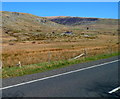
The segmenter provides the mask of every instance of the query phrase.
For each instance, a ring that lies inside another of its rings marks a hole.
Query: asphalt
[[[119,86],[118,67],[118,63],[120,62],[112,62],[114,63],[107,64],[102,66],[96,67],[82,71],[72,73],[56,77],[43,80],[42,81],[38,81],[31,83],[18,86],[2,90],[2,93],[3,97],[119,97],[119,91],[118,91],[115,93],[109,94],[108,92],[115,88]],[[118,57],[112,57],[112,58],[91,62],[86,63],[78,64],[71,66],[59,69],[52,70],[47,72],[28,75],[20,77],[5,79],[3,79],[3,87],[4,87],[20,83],[22,82],[29,81],[33,79],[38,79],[44,77],[53,75],[66,72],[75,70],[99,64],[112,61],[118,59]]]
[[[33,74],[22,76],[18,77],[14,77],[5,79],[2,79],[2,87],[10,86],[11,85],[15,85],[16,84],[25,82],[38,79],[54,75],[63,73],[71,71],[76,70],[83,68],[89,67],[95,65],[108,62],[113,61],[119,59],[120,59],[120,56],[114,56],[116,57],[112,57],[107,59],[103,59],[95,61],[82,63],[73,65],[66,67],[57,69],[51,70],[44,72]]]

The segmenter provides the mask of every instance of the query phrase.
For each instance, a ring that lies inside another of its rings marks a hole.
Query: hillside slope
[[[111,25],[115,25],[119,23],[116,22],[119,20],[115,19],[109,19],[95,18],[89,18],[85,17],[87,18],[83,17],[71,17],[67,16],[69,17],[65,16],[67,17],[63,16],[60,16],[56,17],[47,17],[49,20],[60,24],[73,26],[80,25],[96,24],[104,24],[109,25],[107,24]]]
[[[58,33],[62,32],[65,28],[66,29],[64,26],[51,21],[46,19],[47,18],[41,17],[39,17],[31,14],[23,13],[13,12],[9,12],[3,11],[2,14],[2,19],[3,33],[4,37],[11,38],[6,36],[9,36],[14,37],[18,40],[39,40],[46,39],[47,36],[49,36],[49,34],[53,32],[54,34],[55,32]]]
[[[30,14],[25,13],[13,12],[2,11],[2,28],[3,32],[2,34],[3,42],[18,41],[43,40],[55,39],[59,38],[60,41],[61,39],[61,35],[63,38],[63,33],[67,32],[67,33],[71,32],[75,35],[70,35],[73,36],[80,37],[82,33],[91,34],[91,33],[94,34],[100,33],[107,34],[105,33],[113,34],[117,33],[118,24],[118,20],[116,19],[107,19],[93,18],[75,17],[62,16],[50,17],[41,17]]]

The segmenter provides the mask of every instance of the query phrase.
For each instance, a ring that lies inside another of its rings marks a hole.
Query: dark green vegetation
[[[43,63],[33,64],[20,67],[22,68],[18,67],[13,67],[9,68],[7,67],[3,69],[2,77],[5,78],[20,76],[31,74],[36,73],[43,72],[49,70],[60,68],[73,65],[74,64],[76,64],[86,62],[93,61],[101,59],[103,59],[111,57],[120,55],[120,53],[112,53],[110,54],[102,54],[90,57],[83,58],[85,57],[75,60],[68,60],[58,61],[54,61],[49,63],[47,62]]]
[[[76,17],[54,17],[56,18],[49,17],[51,18],[48,17],[49,20],[63,25],[75,26],[78,25],[87,25],[92,24],[90,25],[95,24],[101,24],[110,25],[108,24],[114,25],[118,24],[118,21],[115,19],[106,19],[94,18],[90,18]]]

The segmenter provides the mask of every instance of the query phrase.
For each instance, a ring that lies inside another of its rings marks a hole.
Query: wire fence
[[[49,63],[55,61],[59,61],[73,59],[81,59],[81,57],[89,57],[94,56],[100,54],[112,54],[114,52],[118,52],[118,47],[107,46],[109,47],[99,48],[100,47],[92,48],[84,48],[80,50],[79,49],[77,50],[70,50],[56,51],[40,52],[28,53],[22,52],[24,53],[16,53],[18,54],[14,53],[16,54],[13,53],[9,55],[3,55],[3,67],[19,66],[24,65],[36,64],[41,63],[47,62]]]

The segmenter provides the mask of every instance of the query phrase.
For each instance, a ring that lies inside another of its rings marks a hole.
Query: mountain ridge
[[[117,22],[117,19],[103,18],[87,17],[79,17],[65,16],[54,16],[50,17],[45,17],[51,21],[61,24],[65,25],[80,25],[84,23],[88,23],[87,24],[91,22],[94,22],[103,20],[116,20]],[[109,21],[109,22],[110,22],[111,21]],[[70,21],[70,24],[69,23]],[[71,24],[71,22],[72,22],[72,23]]]

